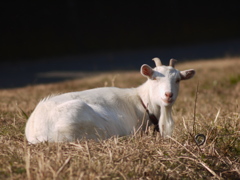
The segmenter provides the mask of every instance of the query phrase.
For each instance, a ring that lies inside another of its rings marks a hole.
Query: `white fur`
[[[27,139],[30,143],[37,143],[46,141],[53,142],[72,141],[83,138],[92,139],[104,139],[115,135],[120,136],[128,135],[132,133],[141,126],[144,130],[149,123],[147,123],[148,117],[144,116],[146,109],[142,106],[141,99],[148,108],[149,112],[155,115],[159,120],[159,128],[162,136],[171,136],[174,123],[171,114],[172,106],[176,99],[178,94],[179,85],[177,81],[183,79],[189,79],[194,75],[195,71],[191,70],[181,72],[169,66],[159,66],[153,69],[146,65],[141,66],[141,73],[149,79],[146,82],[137,88],[125,89],[110,87],[99,88],[78,92],[72,92],[50,97],[40,101],[31,115],[27,123],[25,132]],[[166,92],[170,92],[174,95],[170,98],[165,95]]]

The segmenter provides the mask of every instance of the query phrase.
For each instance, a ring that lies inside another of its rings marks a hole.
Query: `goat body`
[[[45,141],[73,141],[85,137],[88,139],[107,138],[116,135],[122,136],[125,135],[130,134],[134,127],[137,128],[140,126],[142,118],[143,118],[144,110],[140,103],[136,89],[123,89],[111,87],[107,87],[103,88],[100,88],[78,92],[68,93],[48,98],[41,101],[37,106],[35,110],[32,114],[26,126],[26,135],[29,142],[34,143]]]

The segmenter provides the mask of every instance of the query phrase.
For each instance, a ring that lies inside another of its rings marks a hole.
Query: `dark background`
[[[31,2],[19,1],[9,1],[1,2],[0,10],[1,16],[0,41],[0,55],[1,61],[0,84],[0,88],[5,88],[23,86],[29,84],[51,82],[58,79],[42,79],[36,76],[38,73],[51,71],[94,71],[124,69],[138,69],[143,62],[150,61],[153,57],[158,56],[165,61],[172,57],[182,60],[228,56],[235,56],[240,54],[240,6],[229,1],[208,1],[206,4],[204,1],[176,0],[144,1],[146,2],[132,1],[91,1],[85,2],[74,0],[68,0],[64,1],[35,1]]]

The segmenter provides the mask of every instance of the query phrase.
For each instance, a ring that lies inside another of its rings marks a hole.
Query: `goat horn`
[[[175,62],[178,60],[174,59],[170,59],[169,66],[173,67],[174,69],[175,66]]]
[[[155,63],[157,68],[158,65],[159,66],[163,65],[162,64],[160,59],[156,57],[152,59]]]

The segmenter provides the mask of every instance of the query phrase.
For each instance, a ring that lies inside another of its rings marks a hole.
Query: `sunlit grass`
[[[240,63],[240,58],[225,58],[205,61],[203,60],[176,64],[176,68],[181,70],[193,68],[197,73],[193,79],[181,83],[180,93],[177,101],[173,108],[173,117],[175,121],[175,127],[173,137],[167,140],[163,140],[160,135],[152,132],[152,128],[146,133],[141,132],[125,137],[115,137],[97,142],[91,140],[68,143],[45,143],[34,145],[30,145],[25,141],[24,130],[27,119],[40,99],[52,94],[75,91],[104,86],[135,87],[146,81],[138,72],[108,72],[85,78],[53,84],[30,86],[16,89],[0,90],[0,163],[0,179],[142,179],[240,179],[240,109],[239,105],[240,93],[239,69]],[[204,134],[208,141],[202,146],[197,146],[192,136],[199,133]],[[197,102],[194,101],[197,93]],[[196,106],[194,115],[195,102]]]

